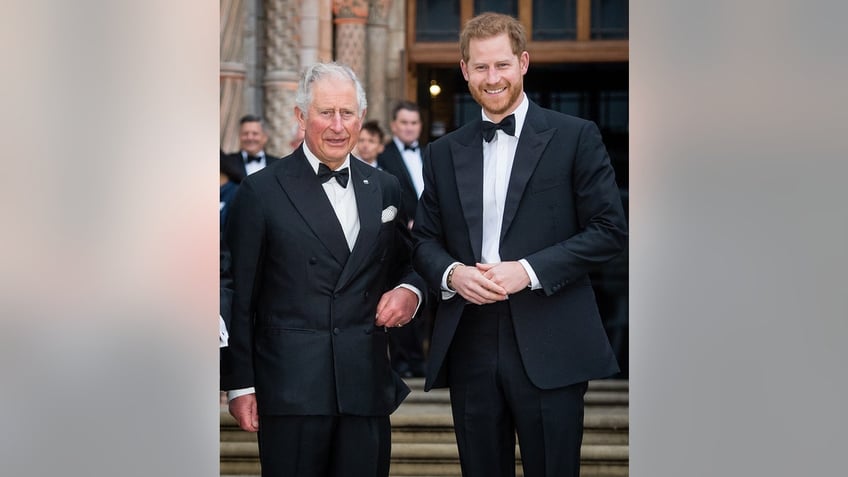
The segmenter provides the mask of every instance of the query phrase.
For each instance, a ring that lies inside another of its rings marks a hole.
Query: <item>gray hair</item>
[[[357,115],[361,117],[363,112],[367,106],[366,94],[361,84],[353,70],[348,66],[335,62],[328,63],[316,63],[306,69],[299,83],[295,98],[296,105],[306,116],[313,99],[312,94],[313,84],[318,80],[329,77],[345,80],[349,80],[354,83],[357,95],[358,107]]]

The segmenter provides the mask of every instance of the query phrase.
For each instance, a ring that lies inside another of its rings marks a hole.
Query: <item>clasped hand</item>
[[[508,295],[522,290],[530,284],[530,279],[521,263],[513,261],[490,264],[477,263],[474,267],[461,265],[454,271],[451,281],[453,288],[464,298],[471,303],[478,305],[489,304],[507,299]]]

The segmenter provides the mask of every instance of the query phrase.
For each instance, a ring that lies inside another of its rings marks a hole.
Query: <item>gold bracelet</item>
[[[451,291],[456,291],[452,286],[452,277],[456,269],[462,265],[463,264],[456,264],[450,269],[446,278],[446,282],[447,288]]]

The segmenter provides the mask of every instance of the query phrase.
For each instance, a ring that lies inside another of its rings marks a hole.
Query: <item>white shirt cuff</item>
[[[219,317],[219,348],[228,347],[228,334],[225,322],[220,314]]]
[[[448,266],[443,274],[441,285],[441,296],[442,300],[447,300],[451,298],[456,295],[456,292],[449,289],[447,285],[447,276],[450,271],[453,267],[457,265],[461,265],[461,262],[453,262]]]
[[[525,259],[520,259],[519,262],[524,268],[528,275],[530,279],[530,286],[531,290],[535,290],[543,288],[537,276],[527,260]]]
[[[401,287],[409,290],[415,293],[418,299],[418,302],[416,306],[415,311],[412,316],[416,316],[421,304],[423,299],[422,294],[417,288],[413,286],[408,284],[403,283],[394,288],[399,288]]]
[[[228,401],[231,401],[236,398],[244,395],[251,394],[255,393],[255,387],[246,388],[228,391],[227,393]]]

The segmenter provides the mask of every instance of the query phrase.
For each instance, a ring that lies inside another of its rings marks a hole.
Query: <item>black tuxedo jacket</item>
[[[234,298],[230,334],[231,371],[230,390],[254,386],[260,414],[385,416],[394,411],[410,390],[392,370],[387,355],[387,333],[374,325],[377,304],[382,294],[399,283],[410,283],[425,292],[423,281],[411,270],[411,236],[402,220],[385,220],[383,211],[390,207],[401,208],[400,190],[396,178],[351,158],[349,186],[354,188],[361,228],[353,250],[349,251],[341,226],[316,175],[300,147],[294,153],[244,179],[232,205],[225,236],[231,252]]]
[[[619,192],[605,147],[594,123],[538,107],[531,102],[517,148],[506,197],[499,254],[504,262],[526,258],[541,282],[541,290],[527,289],[508,297],[523,365],[532,383],[544,390],[613,374],[619,370],[599,315],[588,276],[590,269],[616,256],[626,244],[626,225]],[[483,160],[481,120],[476,120],[434,142],[424,152],[425,191],[419,205],[413,231],[415,268],[430,286],[439,290],[444,271],[454,260],[472,266],[481,260],[483,208]],[[459,294],[439,303],[431,344],[425,388],[445,386],[445,359],[466,302]]]
[[[220,170],[224,173],[235,183],[241,183],[247,175],[245,164],[241,151],[239,151],[234,153],[222,155],[220,161],[221,159]],[[266,163],[266,167],[270,166],[280,158],[265,153]]]
[[[394,140],[391,140],[385,147],[383,152],[378,155],[378,167],[393,175],[398,179],[400,183],[405,215],[410,219],[414,219],[415,217],[418,199],[411,176],[408,170],[401,154]]]

